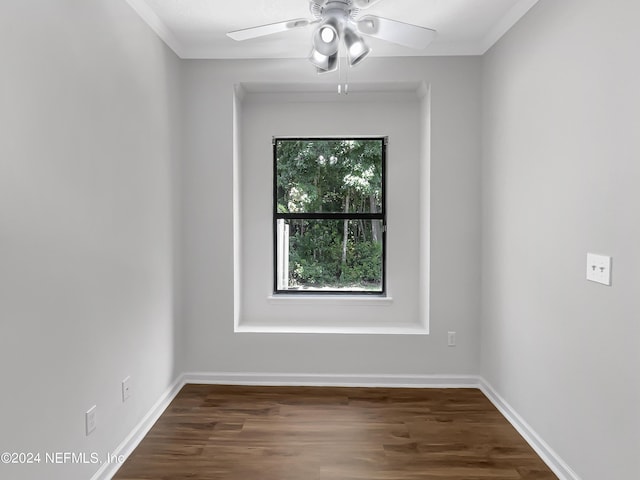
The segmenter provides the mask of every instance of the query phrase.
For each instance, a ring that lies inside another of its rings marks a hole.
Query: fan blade
[[[431,29],[394,20],[371,15],[367,15],[360,18],[357,22],[359,33],[416,49],[425,49],[432,41],[436,35],[436,31]]]
[[[355,8],[361,9],[365,9],[379,2],[381,0],[353,0],[353,4]]]
[[[286,21],[238,30],[227,33],[227,36],[237,41],[241,41],[291,30],[295,28],[304,27],[310,24],[310,21],[306,19],[295,19]]]

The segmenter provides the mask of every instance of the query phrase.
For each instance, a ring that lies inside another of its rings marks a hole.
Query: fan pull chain
[[[341,95],[342,93],[342,86],[341,82],[342,72],[342,60],[340,56],[338,56],[338,94]]]
[[[349,70],[346,57],[345,58],[345,76],[344,83],[342,83],[342,60],[339,56],[338,61],[338,94],[341,95],[341,94],[348,95],[348,74]]]
[[[349,71],[350,69],[348,63],[347,57],[345,57],[345,74],[344,93],[346,95],[348,95],[348,81]]]

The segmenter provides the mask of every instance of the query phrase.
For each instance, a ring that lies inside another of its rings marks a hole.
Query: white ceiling
[[[305,58],[310,50],[312,26],[256,39],[237,42],[227,37],[226,32],[260,25],[301,18],[311,18],[308,0],[126,0],[134,9],[181,58],[217,59],[242,58]],[[418,51],[368,37],[366,41],[372,48],[372,56],[482,55],[526,13],[539,0],[383,0],[367,9],[367,13],[435,29],[438,33],[436,39],[427,49]]]

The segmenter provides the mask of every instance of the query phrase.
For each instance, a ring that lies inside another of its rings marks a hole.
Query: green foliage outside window
[[[289,226],[288,247],[288,289],[312,289],[381,291],[383,270],[383,220],[383,140],[379,139],[298,140],[280,139],[276,141],[276,187],[277,213],[282,214]],[[344,214],[342,218],[317,218],[318,214]],[[369,214],[369,218],[362,218],[361,214]]]

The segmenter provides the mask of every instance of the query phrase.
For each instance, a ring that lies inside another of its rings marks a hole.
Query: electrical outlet
[[[121,384],[122,388],[122,401],[124,402],[131,396],[130,381],[130,376],[128,376],[124,379],[123,379]]]
[[[96,428],[96,405],[92,406],[85,414],[85,418],[86,434],[87,436],[93,432]]]
[[[448,333],[448,346],[451,347],[456,346],[456,332],[451,331],[449,332]]]
[[[587,253],[586,279],[591,281],[610,286],[611,284],[611,257],[591,253]]]

